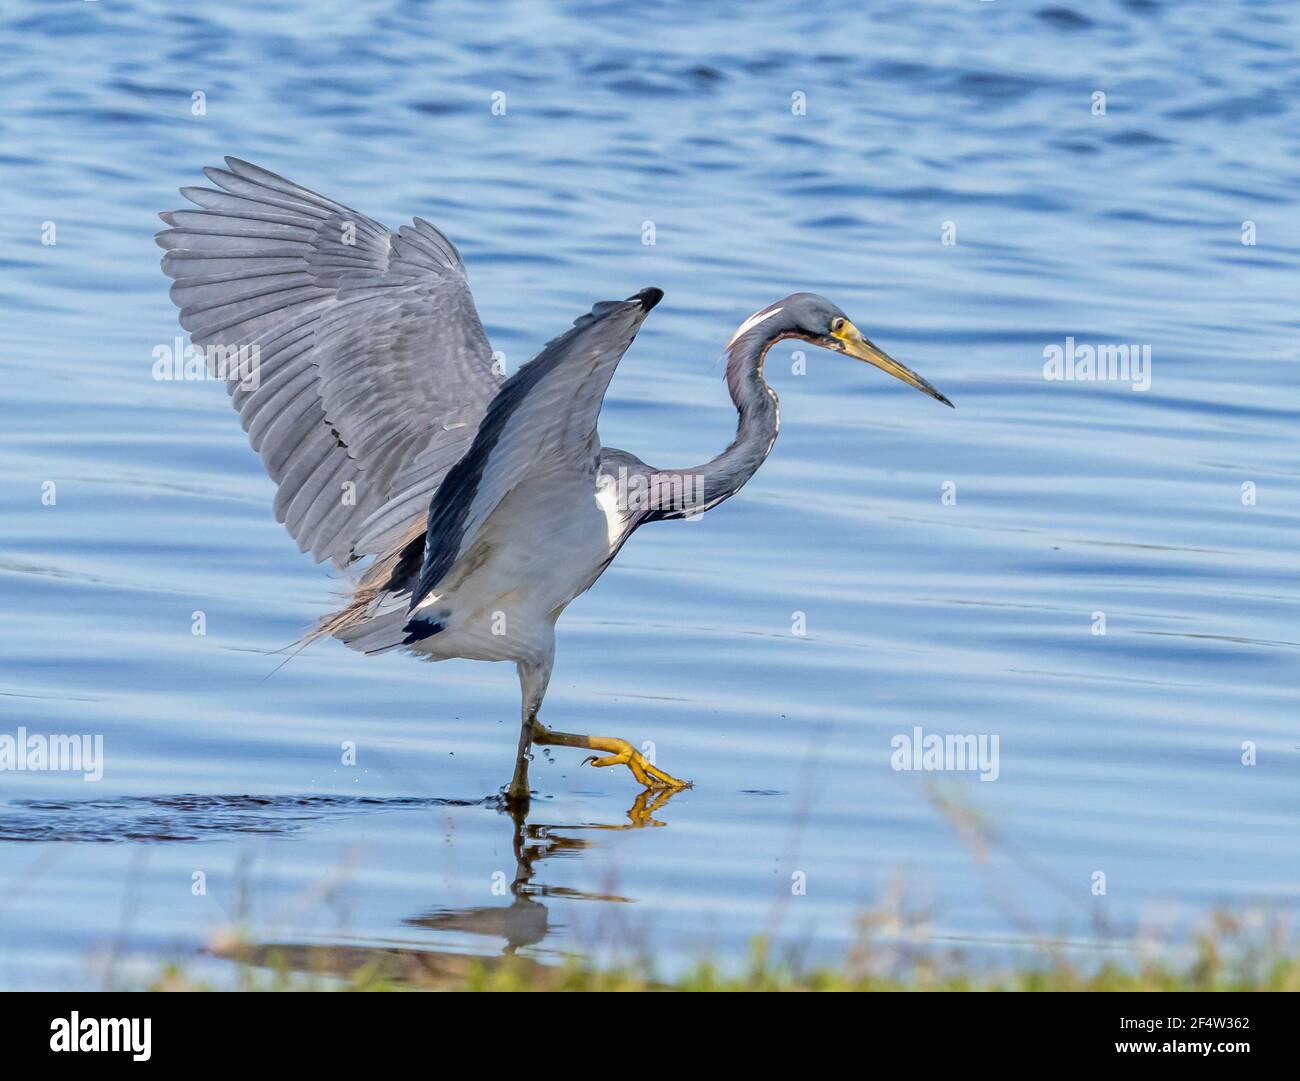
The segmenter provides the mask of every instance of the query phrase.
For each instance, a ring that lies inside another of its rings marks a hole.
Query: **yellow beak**
[[[895,377],[950,407],[955,408],[950,400],[926,380],[889,356],[862,335],[860,331],[850,322],[845,320],[843,326],[825,340],[828,347],[870,364]]]

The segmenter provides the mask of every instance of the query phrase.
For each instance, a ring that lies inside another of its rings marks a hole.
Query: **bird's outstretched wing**
[[[506,495],[526,478],[557,470],[586,470],[591,473],[593,495],[599,448],[596,425],[605,392],[617,366],[645,318],[664,295],[659,289],[646,289],[622,302],[602,301],[505,382],[485,414],[471,448],[449,472],[431,501],[423,567],[409,606],[414,609],[433,590],[473,542],[477,532]]]
[[[431,493],[470,445],[488,404],[501,385],[457,249],[438,229],[418,218],[394,234],[368,217],[247,162],[227,157],[227,167],[203,170],[215,187],[180,189],[198,207],[161,214],[170,227],[158,234],[164,272],[175,280],[170,293],[194,344],[228,359],[236,350],[242,363],[228,363],[225,380],[242,423],[278,489],[274,511],[303,551],[341,565],[390,547],[425,513]]]

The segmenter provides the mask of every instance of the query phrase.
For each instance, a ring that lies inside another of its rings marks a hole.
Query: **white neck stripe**
[[[759,311],[743,322],[727,343],[727,348],[731,347],[741,336],[762,322],[783,310],[783,306],[778,306],[773,308]]]

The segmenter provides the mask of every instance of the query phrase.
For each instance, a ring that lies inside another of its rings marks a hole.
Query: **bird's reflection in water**
[[[507,811],[514,823],[513,845],[516,865],[514,878],[509,887],[513,902],[508,906],[485,906],[455,909],[440,909],[405,922],[437,931],[450,931],[501,937],[506,940],[505,955],[513,955],[519,948],[539,944],[550,930],[548,910],[537,898],[550,896],[610,902],[628,902],[630,898],[618,895],[551,886],[534,882],[537,863],[551,856],[569,854],[593,847],[595,842],[589,838],[569,836],[556,831],[593,830],[626,830],[665,825],[653,815],[664,806],[676,790],[670,789],[641,791],[627,814],[628,823],[566,826],[527,822],[524,814]]]
[[[358,981],[384,981],[422,987],[440,986],[462,981],[476,971],[491,971],[508,960],[522,978],[544,986],[552,967],[517,953],[522,949],[541,944],[551,930],[550,913],[542,899],[547,897],[625,903],[632,899],[616,894],[545,885],[536,881],[538,863],[548,858],[582,851],[596,846],[594,838],[570,835],[581,831],[622,831],[666,825],[654,815],[663,810],[677,789],[642,790],[627,812],[627,823],[562,825],[527,821],[527,813],[501,809],[512,822],[515,874],[509,885],[510,904],[437,909],[405,920],[404,924],[440,933],[457,933],[505,940],[500,954],[465,954],[403,946],[372,947],[340,944],[232,943],[212,947],[210,953],[245,965]]]

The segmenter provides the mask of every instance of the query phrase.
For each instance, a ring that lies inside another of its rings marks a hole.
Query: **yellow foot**
[[[538,744],[571,746],[607,752],[613,752],[600,757],[591,756],[584,760],[583,765],[590,763],[597,768],[618,765],[626,765],[639,783],[649,788],[662,789],[681,789],[690,787],[690,782],[679,780],[651,763],[627,741],[612,737],[584,736],[552,731],[535,722],[533,740]]]
[[[638,751],[625,741],[608,738],[608,742],[622,745],[615,754],[600,757],[590,756],[583,761],[583,765],[590,764],[596,768],[618,765],[625,765],[630,769],[637,781],[648,788],[679,789],[688,787],[689,783],[676,778],[652,764]]]

